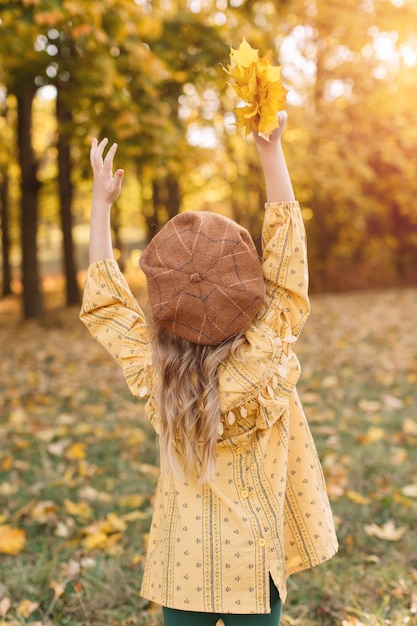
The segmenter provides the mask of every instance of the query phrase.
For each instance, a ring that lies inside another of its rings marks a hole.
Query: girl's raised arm
[[[103,159],[103,153],[109,139],[105,138],[99,144],[97,140],[93,138],[90,153],[90,160],[94,176],[92,200],[90,227],[89,263],[113,257],[113,250],[111,238],[110,216],[112,203],[116,201],[120,193],[124,173],[122,169],[118,169],[113,176],[113,161],[117,148],[117,143],[113,144]]]
[[[283,153],[281,142],[281,138],[287,122],[287,114],[285,110],[278,113],[279,127],[271,135],[268,142],[256,133],[253,133],[262,164],[265,180],[267,202],[292,201],[295,199],[292,185]]]

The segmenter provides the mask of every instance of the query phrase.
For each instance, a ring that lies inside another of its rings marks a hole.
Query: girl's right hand
[[[106,205],[110,205],[117,200],[121,190],[124,173],[123,169],[118,169],[113,176],[113,161],[117,148],[117,144],[113,143],[103,160],[103,152],[108,143],[108,139],[104,138],[99,144],[95,137],[92,141],[90,153],[90,160],[94,175],[93,192],[93,203]]]

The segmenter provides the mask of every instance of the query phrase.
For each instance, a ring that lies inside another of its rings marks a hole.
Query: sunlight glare
[[[37,94],[40,99],[44,101],[48,101],[53,100],[55,99],[57,94],[57,90],[55,86],[51,85],[44,85],[38,89]]]
[[[373,44],[377,58],[382,61],[392,61],[396,59],[398,55],[396,48],[396,43],[398,39],[398,34],[395,30],[391,32],[381,32],[374,38],[374,42]]]
[[[409,68],[414,67],[417,63],[417,50],[409,45],[403,45],[400,49],[400,54],[403,61],[405,65]]]
[[[218,142],[217,139],[216,134],[214,129],[210,127],[203,127],[197,124],[190,124],[187,130],[187,140],[189,144],[193,146],[197,146],[203,148],[211,149],[216,147]]]

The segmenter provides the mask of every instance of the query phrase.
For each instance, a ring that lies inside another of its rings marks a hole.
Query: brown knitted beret
[[[148,292],[153,317],[156,323],[178,336],[200,345],[216,345],[237,333],[251,322],[260,308],[264,299],[264,282],[259,258],[252,239],[248,231],[229,218],[211,212],[187,211],[171,219],[153,238],[141,256],[140,265],[146,275]]]

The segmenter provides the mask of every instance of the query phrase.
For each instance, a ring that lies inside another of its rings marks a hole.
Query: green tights
[[[185,611],[163,607],[164,626],[216,626],[217,622],[221,619],[225,626],[279,626],[281,615],[282,606],[277,589],[271,580],[271,614],[225,614]]]

